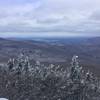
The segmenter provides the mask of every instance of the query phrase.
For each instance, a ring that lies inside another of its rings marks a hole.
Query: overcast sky
[[[4,36],[11,37],[17,36],[21,37],[26,36],[96,36],[100,35],[100,0],[0,0],[0,36]]]

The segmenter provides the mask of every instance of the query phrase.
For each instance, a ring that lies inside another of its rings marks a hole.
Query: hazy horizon
[[[57,32],[55,34],[52,35],[52,33],[51,34],[50,33],[48,34],[48,33],[44,33],[42,32],[42,34],[34,33],[32,34],[32,33],[6,33],[6,34],[4,34],[2,33],[2,35],[0,35],[0,38],[77,38],[77,37],[83,37],[84,38],[84,37],[100,37],[100,35],[97,35],[97,34],[62,34],[62,33],[59,33],[59,32],[57,33]],[[0,34],[1,34],[1,33]]]

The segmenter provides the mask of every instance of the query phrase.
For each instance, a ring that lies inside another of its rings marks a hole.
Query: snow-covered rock
[[[9,100],[5,98],[4,98],[0,98],[0,100]]]

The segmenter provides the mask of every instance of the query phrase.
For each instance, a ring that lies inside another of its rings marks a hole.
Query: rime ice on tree
[[[71,66],[71,73],[70,74],[72,81],[79,81],[81,77],[82,69],[83,68],[79,66],[78,57],[79,56],[73,56]]]
[[[90,71],[86,72],[84,71],[80,65],[78,60],[78,56],[73,56],[71,66],[66,68],[62,68],[64,67],[60,65],[50,64],[46,65],[39,62],[35,63],[37,64],[29,63],[32,62],[32,58],[30,61],[30,58],[22,54],[16,59],[11,59],[8,61],[7,68],[10,70],[5,70],[5,66],[3,66],[0,70],[0,90],[3,92],[0,92],[2,95],[2,93],[7,95],[8,96],[10,100],[45,100],[43,99],[48,100],[100,100],[100,85],[99,81]],[[9,93],[11,94],[8,94]]]

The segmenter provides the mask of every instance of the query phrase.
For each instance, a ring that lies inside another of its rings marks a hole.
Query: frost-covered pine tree
[[[71,64],[71,69],[70,76],[72,81],[80,81],[82,72],[84,71],[82,71],[82,67],[80,67],[78,60],[78,56],[74,55],[76,56],[73,56]]]
[[[89,71],[86,73],[84,71],[80,65],[79,66],[78,56],[73,56],[71,65],[70,74],[71,83],[70,84],[71,88],[70,89],[70,95],[71,93],[70,97],[72,97],[68,100],[93,100],[95,99],[93,98],[98,98],[94,100],[100,100],[99,99],[99,95],[100,97],[99,92],[100,91],[96,88],[99,88],[98,81],[96,78],[97,77],[94,77],[92,73]],[[98,97],[95,97],[95,95],[98,95]]]
[[[8,70],[11,71],[13,70],[14,66],[15,59],[11,59],[11,57],[8,61],[7,66],[8,66]]]
[[[35,64],[32,63],[32,58],[30,62],[30,57],[28,57],[23,54],[21,54],[18,58],[9,60],[7,66],[8,70],[5,71],[5,67],[4,64],[0,70],[0,89],[2,92],[0,95],[1,96],[2,94],[10,98],[10,100],[43,100],[99,100],[100,98],[100,81],[89,71],[85,72],[82,68],[79,63],[78,56],[73,56],[72,60],[71,65],[70,67],[63,67],[62,65],[50,64],[43,64],[39,62],[38,62]]]

